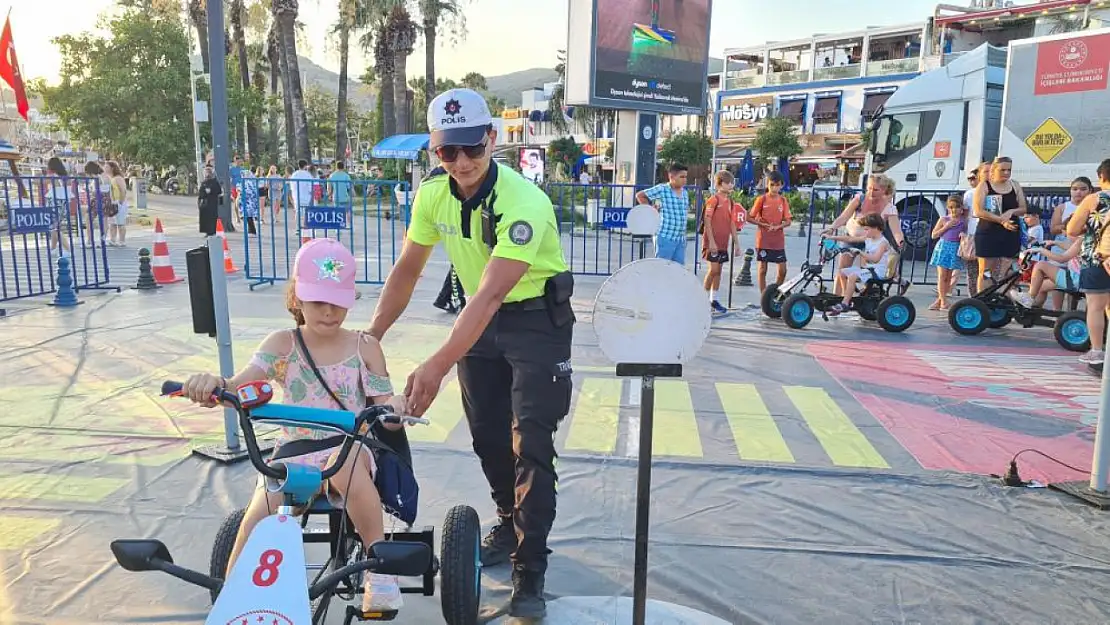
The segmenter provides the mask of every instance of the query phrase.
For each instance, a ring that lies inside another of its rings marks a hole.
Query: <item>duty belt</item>
[[[543,297],[537,297],[516,302],[502,303],[499,310],[505,312],[520,312],[542,310],[546,309],[546,304]]]

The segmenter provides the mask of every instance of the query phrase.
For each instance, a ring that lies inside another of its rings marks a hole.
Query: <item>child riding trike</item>
[[[800,272],[782,284],[768,286],[761,296],[761,307],[764,314],[771,318],[782,318],[786,325],[795,329],[805,328],[810,322],[815,311],[821,311],[823,319],[828,320],[828,313],[841,304],[843,297],[829,290],[826,283],[829,279],[822,275],[829,264],[842,253],[859,253],[857,249],[842,246],[827,237],[821,237],[817,263],[803,262]],[[897,274],[898,254],[891,253],[885,277],[874,274],[859,285],[859,292],[852,298],[850,309],[858,313],[865,320],[877,322],[887,332],[902,332],[912,325],[916,316],[915,306],[904,294],[907,286]],[[807,289],[815,283],[817,287],[817,293],[806,293]]]
[[[1085,352],[1090,349],[1090,338],[1087,326],[1085,311],[1078,310],[1078,304],[1083,295],[1077,290],[1065,290],[1066,307],[1061,310],[1049,310],[1033,304],[1030,299],[1019,294],[1017,288],[1023,274],[1033,267],[1037,256],[1043,249],[1042,244],[1033,244],[1018,255],[1020,270],[1012,272],[974,296],[959,300],[949,310],[948,319],[950,327],[961,335],[977,335],[989,328],[1001,328],[1015,321],[1025,328],[1038,326],[1054,328],[1054,337],[1060,346],[1070,351]]]
[[[477,623],[480,594],[479,519],[475,509],[461,504],[450,509],[445,522],[439,560],[433,554],[433,527],[419,532],[386,532],[386,539],[366,546],[343,511],[313,500],[324,482],[336,475],[357,443],[374,450],[387,448],[377,437],[377,423],[428,423],[425,419],[395,415],[387,405],[373,405],[359,413],[270,403],[274,391],[269,382],[251,382],[232,392],[218,389],[215,399],[236,408],[251,464],[266,479],[269,490],[283,493],[282,505],[255,527],[225,581],[224,572],[243,511],[236,511],[226,519],[215,540],[209,576],[174,564],[166,546],[159,540],[116,540],[110,545],[117,562],[128,571],[158,570],[210,590],[214,603],[205,625],[225,625],[265,615],[265,623],[318,625],[324,623],[333,597],[349,601],[362,590],[361,576],[371,573],[423,578],[421,585],[401,591],[434,595],[435,575],[440,575],[442,612],[448,625],[471,625]],[[336,463],[325,469],[306,464],[263,459],[252,424],[257,423],[316,429],[335,433],[343,438]],[[322,566],[306,566],[305,542],[327,542],[330,546],[330,558]],[[367,612],[348,605],[344,622],[395,619],[397,610]],[[330,531],[322,534],[306,527],[309,513],[328,515]],[[163,395],[180,395],[182,384],[168,381],[162,387]],[[311,582],[306,582],[305,570],[319,570]]]

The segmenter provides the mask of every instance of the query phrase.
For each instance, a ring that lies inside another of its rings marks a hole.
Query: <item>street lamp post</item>
[[[209,40],[210,76],[212,113],[211,118],[216,174],[221,186],[225,190],[223,198],[219,205],[218,213],[226,232],[233,232],[234,228],[231,216],[231,190],[228,151],[228,125],[226,67],[225,63],[226,53],[223,12],[223,0],[207,0],[207,16]]]

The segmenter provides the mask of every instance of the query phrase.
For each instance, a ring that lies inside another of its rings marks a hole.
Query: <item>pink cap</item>
[[[296,280],[295,291],[296,297],[302,301],[327,303],[346,309],[351,309],[355,301],[355,259],[349,250],[341,243],[332,239],[323,238],[313,240],[302,246],[297,253],[294,265],[294,275]]]

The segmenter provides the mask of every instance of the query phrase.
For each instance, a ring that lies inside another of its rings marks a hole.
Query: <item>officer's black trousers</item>
[[[547,538],[554,521],[556,508],[555,433],[560,422],[569,411],[572,388],[570,365],[573,322],[556,329],[546,310],[511,311],[504,309],[496,314],[479,340],[457,367],[464,407],[473,440],[473,446],[489,483],[499,516],[504,520],[512,519],[519,543],[512,560],[534,570],[545,571],[548,553]]]

